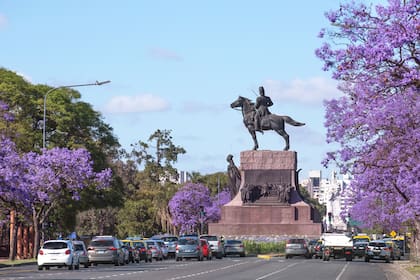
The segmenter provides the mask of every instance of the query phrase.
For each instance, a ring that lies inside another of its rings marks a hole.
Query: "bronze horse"
[[[286,143],[284,150],[286,151],[290,149],[289,140],[289,136],[286,132],[284,128],[285,126],[285,122],[291,125],[296,126],[302,126],[306,123],[301,123],[294,120],[288,116],[282,116],[274,114],[269,114],[263,119],[261,124],[262,130],[273,130],[283,137]],[[231,104],[231,108],[242,108],[243,121],[245,126],[248,130],[252,137],[254,142],[254,150],[257,150],[259,146],[258,145],[254,123],[254,117],[257,112],[255,108],[255,104],[249,99],[241,96]]]

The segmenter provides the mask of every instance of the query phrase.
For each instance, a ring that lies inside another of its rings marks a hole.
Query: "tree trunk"
[[[33,254],[33,258],[36,258],[37,256],[40,245],[39,230],[38,219],[36,214],[36,210],[34,208],[33,210],[33,218],[32,216],[33,221],[34,237],[34,243]]]
[[[29,257],[29,230],[28,226],[25,226],[23,229],[23,258],[26,259]]]
[[[34,226],[30,226],[29,229],[29,249],[28,256],[33,256],[34,254]]]
[[[10,249],[9,254],[9,260],[13,261],[16,257],[16,237],[17,233],[16,224],[16,212],[15,210],[11,210],[10,213],[10,238],[9,245]]]
[[[411,244],[410,254],[410,258],[412,261],[419,262],[420,254],[420,221],[417,221],[417,219],[414,223],[414,229],[412,233]]]
[[[17,224],[16,222],[17,230],[16,248],[16,259],[20,260],[23,259],[24,259],[23,252],[23,228],[22,224]]]

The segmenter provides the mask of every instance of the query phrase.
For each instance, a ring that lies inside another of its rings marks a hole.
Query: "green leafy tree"
[[[170,130],[157,130],[148,138],[148,143],[141,141],[131,146],[134,147],[130,153],[125,152],[126,159],[125,163],[119,163],[120,167],[125,167],[123,173],[123,180],[129,192],[133,194],[130,198],[128,196],[120,213],[134,211],[142,211],[133,217],[143,217],[148,219],[134,222],[132,216],[122,215],[119,216],[119,224],[124,226],[120,234],[136,232],[141,225],[135,226],[135,223],[143,223],[145,228],[141,228],[143,233],[153,233],[162,231],[167,232],[174,232],[175,228],[172,224],[171,217],[168,207],[168,203],[171,198],[178,188],[176,181],[178,177],[178,173],[176,169],[173,165],[178,159],[179,155],[186,153],[185,149],[173,143]],[[137,202],[137,200],[148,199],[153,203],[150,205],[145,202]],[[143,168],[142,171],[135,172],[135,166],[139,169]],[[133,207],[138,210],[130,209]]]

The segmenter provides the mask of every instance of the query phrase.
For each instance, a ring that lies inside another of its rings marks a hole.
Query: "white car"
[[[41,270],[45,267],[46,270],[54,266],[59,267],[66,266],[70,270],[74,269],[78,270],[80,266],[79,260],[79,256],[76,252],[74,247],[72,241],[68,240],[50,240],[45,242],[39,251],[37,259],[38,270]]]

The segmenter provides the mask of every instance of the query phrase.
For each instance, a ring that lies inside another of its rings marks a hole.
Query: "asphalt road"
[[[404,279],[398,270],[396,265],[382,262],[374,262],[366,263],[360,259],[349,262],[342,260],[333,260],[326,262],[321,260],[300,258],[285,259],[281,257],[272,258],[268,260],[254,257],[239,258],[231,257],[220,260],[203,261],[191,260],[179,262],[168,260],[160,262],[133,264],[118,267],[106,264],[70,271],[65,268],[53,268],[46,270],[38,271],[36,265],[30,265],[0,269],[0,279],[5,280],[38,279],[116,279],[145,279],[168,280],[194,279],[207,280],[223,279],[230,280],[272,280],[276,279],[299,280],[360,280],[365,279],[374,280],[393,279],[391,280]]]

